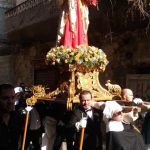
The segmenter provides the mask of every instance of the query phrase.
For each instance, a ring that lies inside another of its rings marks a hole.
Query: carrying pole
[[[81,133],[80,139],[80,143],[79,150],[82,150],[83,142],[84,136],[85,128],[82,128]]]
[[[28,124],[29,120],[29,112],[31,111],[27,111],[26,116],[25,126],[24,131],[23,140],[22,145],[22,149],[20,150],[24,150],[25,146],[26,137]]]

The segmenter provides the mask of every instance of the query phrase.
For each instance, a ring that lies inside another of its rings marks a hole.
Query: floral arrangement
[[[78,46],[75,48],[67,48],[63,46],[59,46],[61,47],[55,47],[50,49],[46,56],[46,62],[47,64],[64,66],[66,64],[73,64],[78,71],[83,72],[87,72],[95,70],[100,71],[105,70],[105,68],[108,63],[108,61],[105,53],[100,49],[93,46]]]

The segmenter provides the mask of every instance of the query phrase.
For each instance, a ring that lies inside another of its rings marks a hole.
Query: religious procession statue
[[[89,90],[92,94],[93,100],[98,101],[103,100],[112,100],[115,96],[121,98],[121,87],[115,84],[111,84],[109,79],[106,84],[107,89],[103,88],[99,81],[99,77],[100,79],[99,73],[104,71],[108,63],[107,57],[103,50],[94,46],[88,46],[88,39],[89,15],[89,11],[88,6],[96,7],[98,4],[98,0],[59,0],[61,4],[62,11],[58,31],[57,37],[56,46],[49,50],[46,56],[46,63],[50,66],[54,66],[58,68],[58,73],[62,75],[62,74],[67,72],[68,78],[64,81],[63,76],[60,80],[56,90],[46,93],[45,88],[41,85],[32,87],[33,96],[27,99],[26,101],[29,106],[34,105],[38,100],[42,100],[55,101],[65,102],[68,110],[72,110],[72,103],[79,103],[79,95],[80,91],[85,90]],[[24,133],[22,150],[24,150],[25,141],[28,122],[29,116],[29,109],[26,117],[26,121]]]
[[[111,83],[107,84],[109,86],[108,90],[104,89],[99,82],[99,72],[103,72],[108,63],[107,57],[103,50],[93,46],[88,46],[88,35],[87,35],[89,23],[89,12],[88,5],[95,7],[97,6],[98,2],[97,0],[67,0],[61,1],[62,6],[62,10],[60,22],[58,30],[56,46],[50,49],[46,56],[46,64],[51,65],[58,67],[59,73],[68,72],[70,77],[66,81],[60,80],[59,84],[56,90],[46,94],[42,86],[34,86],[32,90],[34,94],[31,98],[27,99],[27,104],[34,105],[38,99],[58,100],[62,100],[66,101],[68,110],[72,108],[72,104],[78,102],[78,94],[81,90],[86,89],[91,90],[94,100],[103,100],[105,99],[110,100],[116,95],[120,96],[121,90],[120,86],[112,85]]]
[[[120,96],[121,90],[120,86],[112,85],[109,81],[108,87],[109,91],[102,87],[99,81],[99,72],[103,72],[108,63],[107,57],[103,50],[93,46],[88,46],[88,37],[89,15],[89,11],[88,6],[96,7],[98,4],[98,0],[65,0],[61,2],[62,6],[62,10],[60,22],[58,30],[56,46],[50,49],[46,56],[46,63],[51,66],[52,65],[58,68],[59,73],[68,72],[69,77],[66,81],[62,80],[59,81],[59,84],[56,90],[45,94],[45,90],[41,95],[36,94],[31,98],[27,100],[27,103],[34,103],[38,99],[59,100],[63,100],[67,102],[67,107],[69,110],[72,108],[72,104],[78,102],[78,94],[81,90],[86,89],[91,90],[93,97],[93,99],[98,101],[108,99],[106,100],[110,100],[116,95]],[[37,90],[42,91],[41,86],[39,87],[33,87],[33,91]],[[37,91],[33,93],[38,93]]]

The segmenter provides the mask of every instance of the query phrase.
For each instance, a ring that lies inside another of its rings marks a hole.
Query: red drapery
[[[58,36],[57,43],[59,45],[63,45],[67,47],[72,47],[74,48],[79,45],[88,45],[88,39],[87,32],[89,23],[88,12],[88,4],[91,5],[96,5],[96,0],[68,0],[67,2],[67,6],[69,9],[64,10],[63,13],[61,20],[60,27],[58,32]]]
[[[91,5],[96,6],[97,4],[97,0],[84,0],[87,1],[88,5]]]

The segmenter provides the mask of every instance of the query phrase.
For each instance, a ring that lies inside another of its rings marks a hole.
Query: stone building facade
[[[148,20],[146,17],[145,19],[141,18],[138,10],[133,13],[128,13],[128,8],[127,3],[123,1],[119,1],[119,4],[114,4],[113,9],[111,6],[110,1],[102,1],[99,6],[99,10],[94,9],[90,7],[90,13],[89,40],[89,45],[93,45],[103,49],[107,56],[110,63],[108,65],[105,72],[100,75],[100,80],[103,85],[109,79],[114,83],[121,85],[121,87],[126,87],[126,80],[128,74],[150,74],[150,37],[148,25]],[[53,0],[49,1],[45,0],[28,0],[22,3],[19,1],[16,3],[19,5],[10,10],[6,12],[5,18],[6,24],[6,32],[9,40],[10,40],[12,48],[12,60],[14,67],[13,78],[12,80],[14,84],[19,81],[24,82],[28,85],[40,84],[54,85],[56,78],[55,79],[56,74],[50,67],[45,65],[45,56],[48,50],[55,45],[57,30],[58,22],[61,9],[59,0]]]
[[[0,71],[1,69],[0,74],[0,83],[11,83],[13,79],[12,67],[11,58],[11,48],[8,41],[7,36],[5,32],[5,12],[9,9],[15,6],[15,1],[11,0],[6,1],[4,0],[0,0]]]

